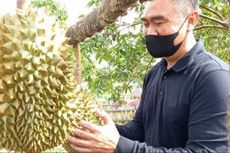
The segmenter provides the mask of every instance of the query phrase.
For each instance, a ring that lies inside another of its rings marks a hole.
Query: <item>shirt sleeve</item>
[[[144,129],[142,121],[142,105],[141,103],[137,110],[135,114],[135,116],[133,120],[125,125],[116,125],[117,128],[120,135],[121,135],[132,140],[137,140],[141,142],[144,141]]]
[[[228,152],[227,129],[226,123],[227,115],[228,88],[228,72],[221,70],[216,70],[204,76],[200,77],[197,80],[193,93],[192,99],[190,105],[190,109],[188,121],[187,125],[188,127],[188,140],[184,148],[168,148],[160,147],[162,148],[147,145],[146,143],[142,143],[138,141],[134,141],[121,136],[117,145],[116,150],[117,153],[150,153],[148,152],[160,153],[217,153]]]
[[[143,85],[143,88],[141,98],[140,104],[137,110],[133,119],[133,120],[128,123],[124,125],[116,125],[118,131],[120,135],[121,135],[129,139],[134,140],[138,140],[139,142],[143,142],[144,140],[144,134],[143,119],[142,114],[143,116],[142,108],[145,95],[145,90],[147,86],[148,82],[151,77],[151,71],[149,71],[145,77]]]

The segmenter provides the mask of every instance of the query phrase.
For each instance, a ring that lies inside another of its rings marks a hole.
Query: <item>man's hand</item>
[[[116,146],[119,140],[120,135],[119,134],[114,123],[107,113],[105,112],[97,111],[97,116],[103,119],[103,120],[105,124],[104,126],[98,126],[85,121],[82,121],[78,124],[84,129],[75,129],[73,137],[69,137],[68,141],[69,141],[71,148],[77,152],[82,153],[114,153],[115,151]]]

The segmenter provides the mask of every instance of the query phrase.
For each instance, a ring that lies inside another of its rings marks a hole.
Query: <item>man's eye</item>
[[[149,27],[149,24],[147,23],[143,23],[144,28],[145,27]]]
[[[158,27],[159,26],[163,24],[165,23],[163,22],[157,22],[155,23]]]

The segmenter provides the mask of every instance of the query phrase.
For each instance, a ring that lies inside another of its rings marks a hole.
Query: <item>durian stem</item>
[[[27,9],[29,5],[31,0],[17,0],[17,9],[24,10],[26,10]]]
[[[81,83],[82,72],[81,63],[81,52],[80,45],[79,42],[76,46],[76,83],[79,84]]]

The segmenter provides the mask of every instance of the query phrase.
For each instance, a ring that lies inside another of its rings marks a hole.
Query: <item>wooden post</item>
[[[80,84],[81,82],[82,75],[81,60],[81,52],[80,45],[79,42],[76,46],[76,84]]]

